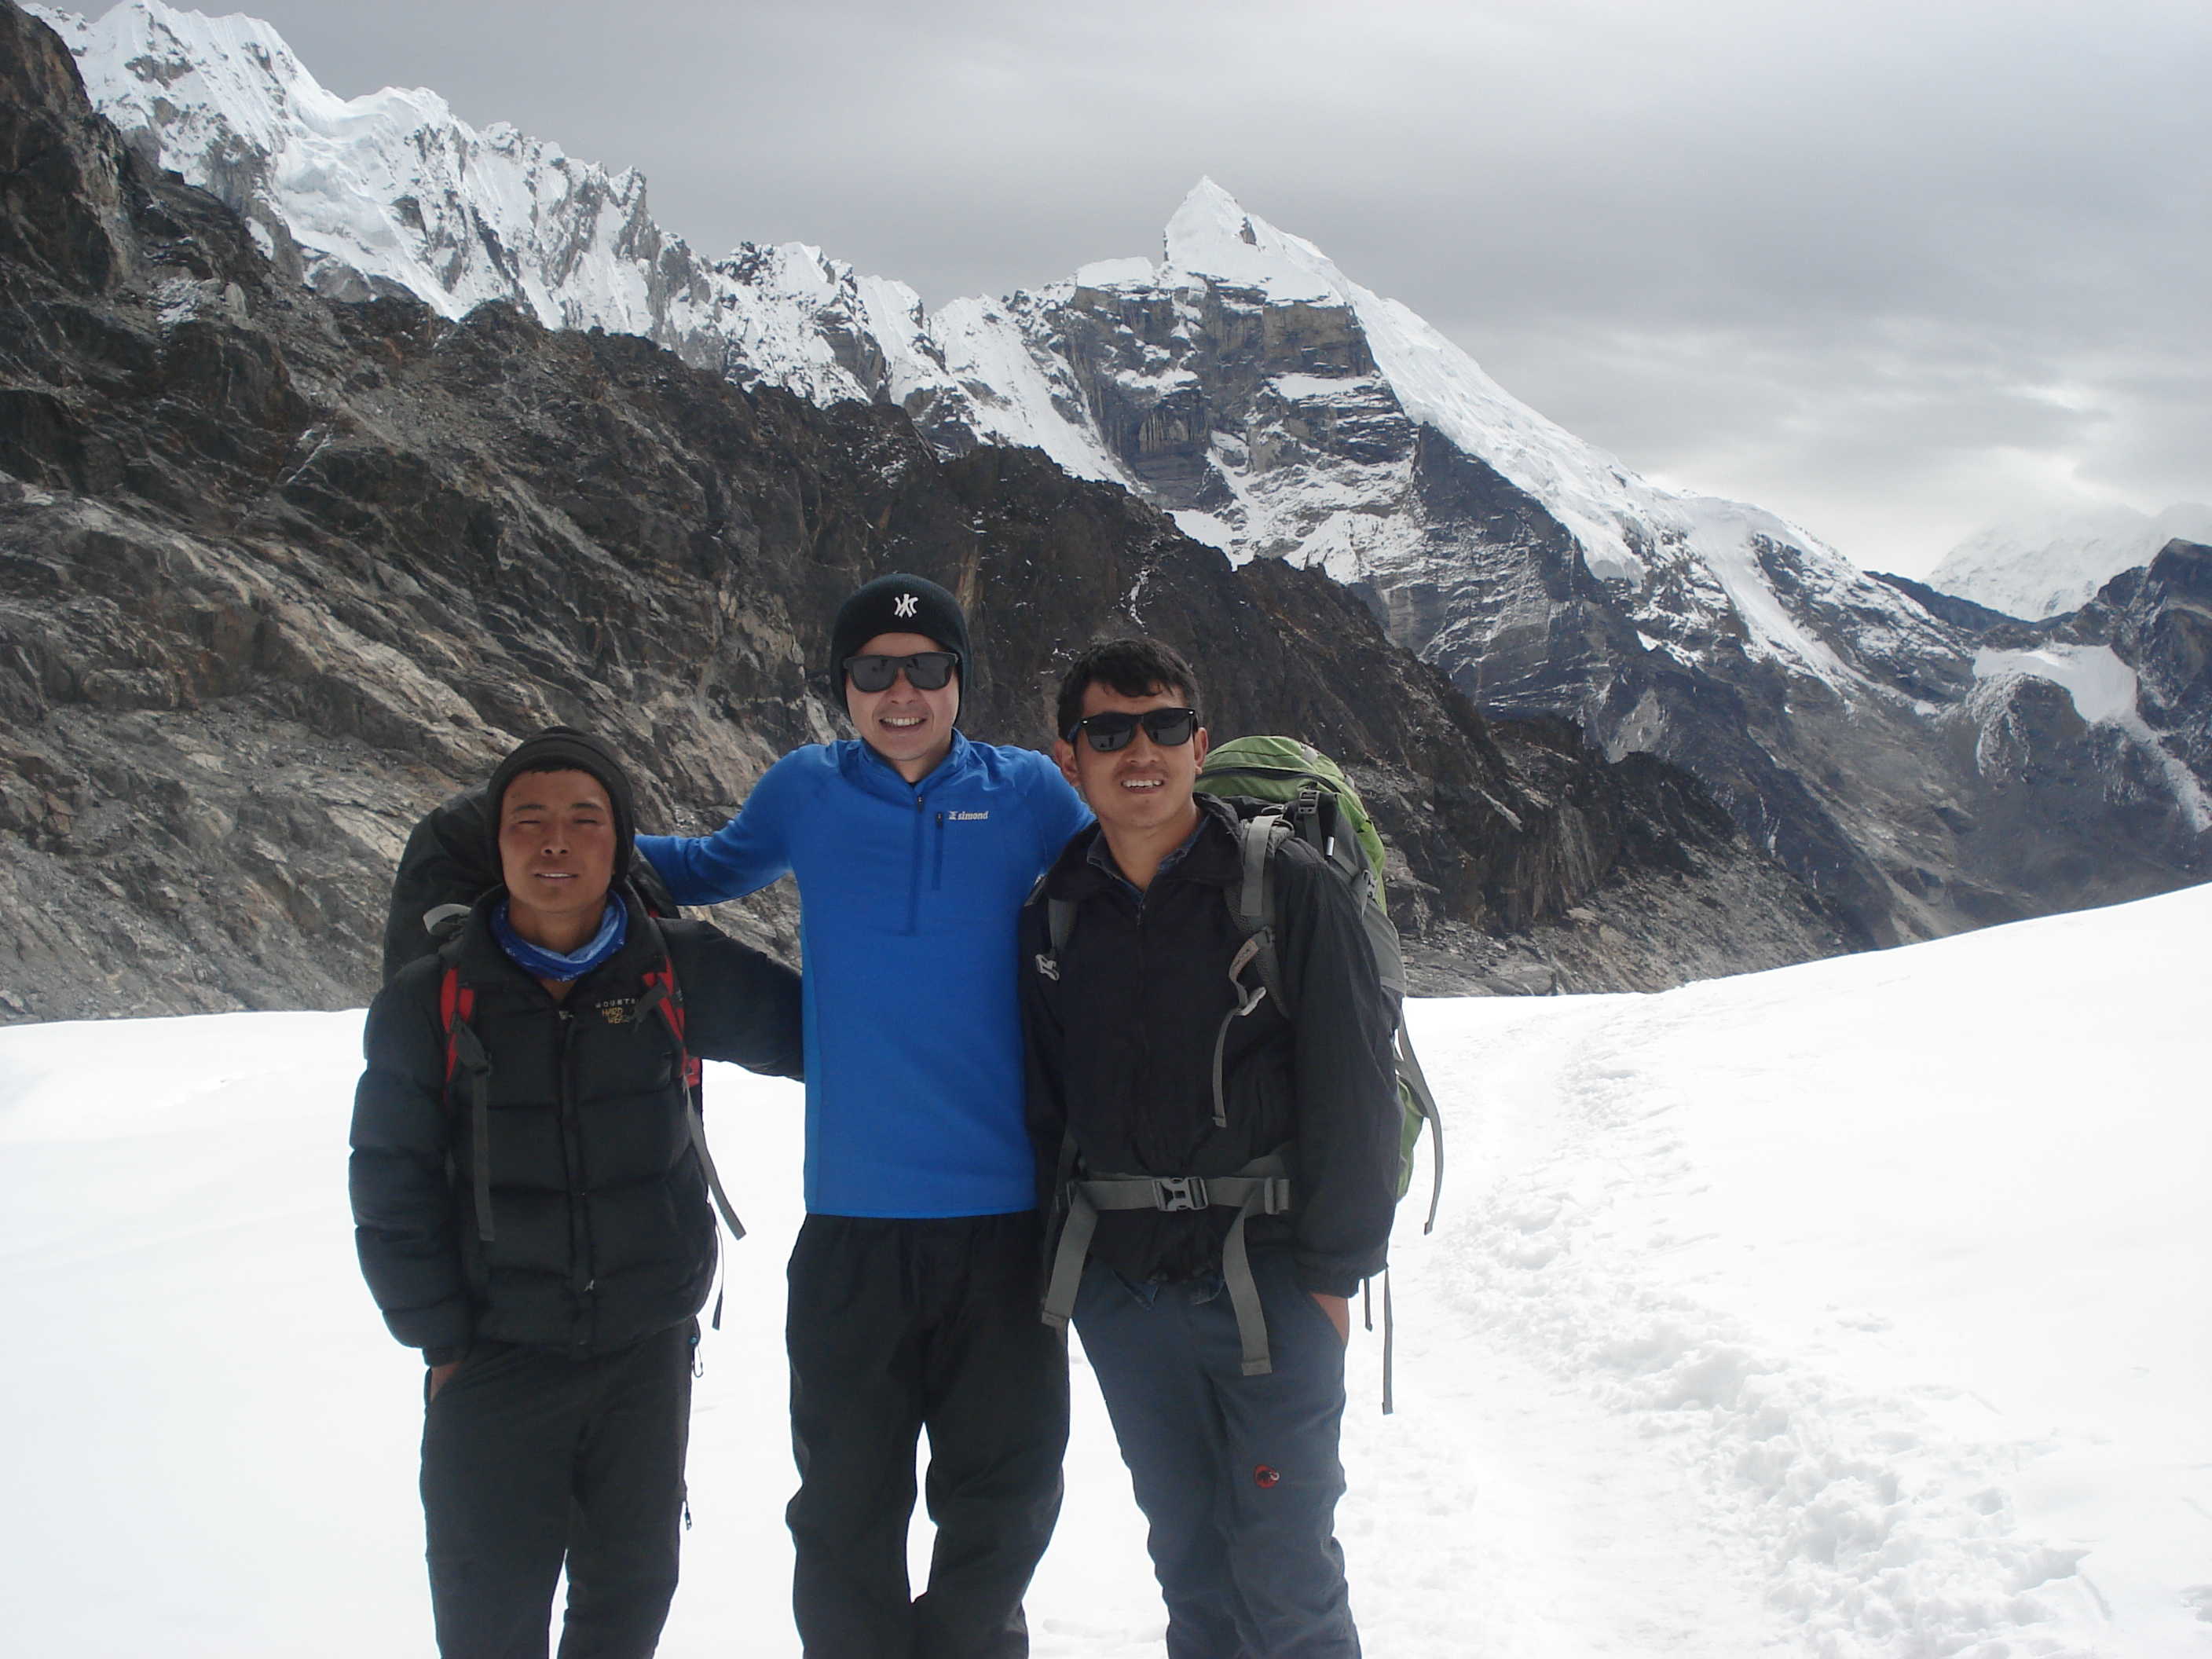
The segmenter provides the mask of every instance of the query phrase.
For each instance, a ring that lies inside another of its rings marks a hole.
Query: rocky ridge
[[[337,301],[293,280],[220,200],[159,171],[89,107],[70,57],[52,32],[0,0],[0,1018],[356,1005],[371,992],[390,864],[411,819],[542,721],[568,719],[606,731],[641,759],[646,822],[683,830],[719,823],[778,752],[840,730],[819,667],[835,602],[864,576],[903,566],[945,580],[970,605],[976,650],[963,723],[980,738],[1037,741],[1060,664],[1092,637],[1147,628],[1224,672],[1208,691],[1216,730],[1296,730],[1348,761],[1393,848],[1390,894],[1429,989],[1643,988],[1830,953],[1857,943],[1848,926],[1744,841],[1692,779],[1646,757],[1609,763],[1560,722],[1486,722],[1437,671],[1391,644],[1345,588],[1283,562],[1231,562],[1122,489],[1077,478],[1036,453],[981,447],[947,459],[894,406],[847,402],[826,410],[775,387],[744,391],[635,337],[552,330],[503,302],[451,319],[410,296]],[[793,948],[788,884],[723,915],[771,950]]]

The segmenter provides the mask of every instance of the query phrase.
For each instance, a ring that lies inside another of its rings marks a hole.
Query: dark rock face
[[[2212,876],[2212,550],[2177,539],[2148,566],[2120,574],[2079,612],[2033,624],[2000,617],[1978,633],[1979,665],[1990,670],[1946,726],[1953,766],[1981,780],[1958,825],[1997,881],[2024,890],[2063,890],[2081,904],[2112,903]],[[2006,672],[2005,662],[2028,654],[2052,656],[2087,674],[2123,708],[2107,719],[2085,720],[2077,698],[2048,678]]]
[[[2167,543],[2148,566],[2122,573],[2107,584],[2087,606],[2049,629],[2052,638],[2108,647],[2139,676],[2139,709],[2148,724],[2166,734],[2166,744],[2201,778],[2212,778],[2212,547],[2176,538]]]
[[[986,740],[1042,743],[1059,665],[1091,639],[1142,628],[1176,643],[1205,670],[1213,729],[1297,731],[1350,764],[1394,849],[1393,892],[1431,987],[1510,990],[1649,986],[1827,954],[1859,942],[1796,884],[1745,844],[1694,783],[1652,760],[1609,765],[1563,725],[1489,726],[1437,672],[1389,643],[1356,599],[1319,575],[1265,562],[1239,571],[1120,489],[1073,480],[1034,452],[983,449],[941,461],[899,410],[848,404],[825,412],[774,390],[748,394],[638,338],[550,332],[502,306],[448,324],[410,299],[337,303],[284,279],[216,199],[153,172],[86,109],[67,53],[47,31],[0,0],[0,153],[8,158],[0,261],[0,1018],[356,1005],[371,994],[390,866],[411,820],[540,723],[562,720],[605,731],[635,758],[647,824],[690,830],[719,824],[778,753],[842,730],[821,672],[833,608],[860,579],[903,567],[943,580],[969,606],[975,646],[963,725]],[[731,926],[788,954],[796,910],[787,885],[725,913]],[[1718,905],[1737,929],[1699,927]]]
[[[1931,615],[1957,629],[1976,635],[2006,624],[2026,625],[2021,620],[1958,596],[1946,593],[1912,579],[1886,572],[1869,572],[1870,576],[1906,595]]]

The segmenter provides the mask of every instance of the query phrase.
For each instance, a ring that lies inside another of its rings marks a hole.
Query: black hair
[[[1121,696],[1139,699],[1159,691],[1180,694],[1194,709],[1200,707],[1196,674],[1188,662],[1171,647],[1150,638],[1124,638],[1092,645],[1079,654],[1066,671],[1059,690],[1056,711],[1056,733],[1064,738],[1082,717],[1085,694],[1093,683],[1101,683]]]

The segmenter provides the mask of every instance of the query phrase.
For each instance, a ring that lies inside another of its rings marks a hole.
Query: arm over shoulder
[[[1091,823],[1093,815],[1049,757],[1025,750],[1021,752],[1035,756],[1027,800],[1030,816],[1036,830],[1040,868],[1050,864],[1073,836]]]
[[[704,921],[662,924],[684,1000],[687,1047],[700,1057],[736,1063],[755,1072],[798,1079],[805,1073],[800,975]]]
[[[710,836],[691,837],[639,836],[636,848],[662,878],[677,903],[703,906],[725,902],[769,885],[789,871],[793,811],[809,789],[805,774],[821,768],[820,746],[809,746],[784,756],[758,781],[738,815]]]

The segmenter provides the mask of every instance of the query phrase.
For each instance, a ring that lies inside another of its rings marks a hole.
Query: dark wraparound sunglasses
[[[1079,720],[1065,732],[1066,740],[1073,743],[1079,732],[1085,735],[1093,750],[1109,753],[1128,746],[1139,724],[1154,744],[1164,747],[1176,747],[1189,742],[1198,724],[1198,711],[1188,708],[1158,708],[1134,714],[1119,710],[1095,714]]]
[[[911,686],[917,690],[933,690],[945,688],[960,659],[957,653],[946,652],[925,652],[905,656],[855,655],[845,659],[842,665],[856,690],[872,694],[887,690],[902,669]]]

